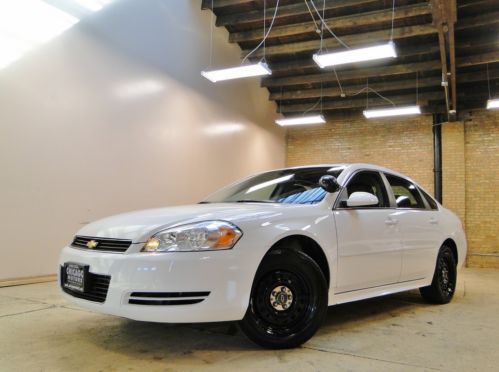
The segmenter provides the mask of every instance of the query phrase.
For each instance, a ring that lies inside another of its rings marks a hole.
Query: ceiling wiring
[[[489,98],[490,99],[492,98],[491,93],[490,82],[489,69],[489,65],[487,62],[486,67],[487,82]]]
[[[368,109],[368,96],[369,92],[371,92],[375,94],[381,98],[382,99],[394,106],[397,106],[394,102],[377,91],[369,86],[367,81],[366,87],[365,87],[361,89],[355,93],[347,95],[349,96],[347,97],[354,97],[365,92],[366,94],[366,106]]]
[[[209,68],[211,68],[213,64],[213,42],[214,22],[214,0],[211,0],[211,18],[210,37],[210,51]]]
[[[390,41],[393,41],[394,26],[395,12],[395,0],[392,0],[392,11],[391,24],[391,28]]]
[[[257,50],[263,45],[265,44],[267,38],[271,31],[275,21],[279,6],[279,0],[277,0],[272,20],[266,33],[265,33],[263,38],[261,42],[252,50],[244,57],[241,63],[242,64]],[[261,60],[265,61],[265,52]],[[265,17],[264,15],[264,30],[265,28]]]
[[[323,17],[322,17],[313,0],[309,0],[312,5],[315,11],[322,23],[322,24],[337,41],[346,48],[349,49],[351,48],[337,36],[331,29],[327,24]],[[305,3],[307,3],[307,0],[305,0]]]

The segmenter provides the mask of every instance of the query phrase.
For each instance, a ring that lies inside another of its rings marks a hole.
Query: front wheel
[[[444,245],[441,248],[438,255],[435,271],[432,282],[430,286],[420,288],[420,293],[424,299],[430,302],[438,304],[445,304],[451,301],[454,294],[456,286],[457,270],[456,263],[453,252],[450,247]]]
[[[264,259],[255,277],[248,309],[243,319],[240,323],[240,327],[249,339],[263,347],[276,349],[296,347],[310,339],[320,326],[327,312],[328,298],[327,282],[320,268],[314,260],[301,251],[279,249],[269,253]]]

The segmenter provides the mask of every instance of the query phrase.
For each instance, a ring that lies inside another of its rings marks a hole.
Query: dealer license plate
[[[74,291],[85,292],[86,277],[87,277],[89,266],[75,263],[64,263],[62,283],[64,287]]]

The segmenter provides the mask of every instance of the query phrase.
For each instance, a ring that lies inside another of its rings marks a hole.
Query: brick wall
[[[499,178],[499,111],[490,111],[483,110],[471,112],[463,122],[442,124],[443,204],[458,214],[466,227],[469,247],[468,264],[474,266],[499,267]],[[382,165],[401,172],[413,178],[432,194],[433,190],[433,161],[432,116],[420,116],[414,118],[374,120],[367,120],[362,117],[340,120],[333,120],[322,126],[289,129],[287,135],[287,164],[291,166],[322,163],[349,162],[366,162]]]
[[[363,162],[381,165],[408,175],[429,192],[433,193],[433,160],[432,117],[427,115],[411,118],[396,118],[385,120],[368,120],[361,117],[357,117],[346,120],[329,121],[326,125],[309,127],[293,128],[288,130],[287,139],[287,165],[292,166],[323,163]]]
[[[473,266],[499,267],[499,139],[499,111],[489,111],[484,110],[472,112],[464,123],[465,143],[466,200],[466,222],[469,248],[468,265]]]

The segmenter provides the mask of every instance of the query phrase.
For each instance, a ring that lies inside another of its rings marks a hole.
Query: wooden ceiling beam
[[[414,73],[418,71],[428,71],[437,70],[441,67],[439,61],[435,60],[432,61],[393,65],[359,69],[359,68],[338,72],[341,81],[356,79],[361,79],[373,76],[384,76]],[[270,77],[262,79],[262,86],[269,87],[291,86],[294,85],[319,83],[329,81],[336,81],[336,79],[334,71],[326,70],[324,72],[305,75],[297,75],[275,78]]]
[[[492,52],[468,56],[463,58],[459,58],[457,63],[457,67],[460,68],[472,66],[485,64],[499,62],[499,50]]]
[[[311,89],[300,89],[274,92],[269,95],[269,100],[295,100],[319,98],[321,94],[325,97],[340,97],[341,91],[337,85],[335,87],[320,89],[315,88]],[[406,79],[404,80],[395,80],[383,82],[370,82],[369,86],[379,92],[393,91],[409,89],[415,89],[416,85],[415,79]],[[478,82],[482,82],[487,80],[485,72],[477,71],[479,72],[466,72],[459,75],[459,82],[465,84]],[[420,78],[418,82],[419,88],[435,87],[439,87],[441,82],[440,76],[433,76],[425,78]],[[357,92],[365,86],[365,84],[358,84],[350,85],[342,84],[342,90],[348,96]],[[491,69],[489,72],[490,79],[499,79],[499,69]],[[483,89],[487,89],[485,84]]]
[[[367,68],[338,71],[338,74],[341,81],[366,78],[374,76],[385,76],[396,75],[427,71],[434,71],[442,69],[440,61],[434,60],[431,61],[403,64]],[[271,77],[262,79],[262,86],[269,87],[274,87],[298,85],[310,84],[336,81],[336,77],[334,71],[327,70],[327,72],[303,75],[296,75],[274,78]],[[457,67],[459,68],[495,62],[499,61],[499,51],[496,51],[488,53],[469,56],[457,59]]]
[[[324,97],[340,97],[341,93],[345,93],[347,97],[352,95],[364,88],[367,85],[366,84],[342,85],[342,89],[337,86],[329,88],[319,89],[301,89],[270,93],[269,99],[274,100],[296,100],[318,98],[322,95]],[[396,80],[384,82],[369,82],[369,87],[379,92],[394,91],[408,89],[416,90],[416,78],[414,75],[414,79],[400,80]],[[419,79],[418,84],[418,88],[435,87],[440,87],[440,78],[437,76],[432,76],[427,78]]]
[[[366,107],[366,96],[365,94],[355,98],[347,98],[323,102],[322,106],[322,110],[357,108],[362,108]],[[287,104],[279,105],[278,111],[283,114],[304,112],[314,106],[313,103],[307,103],[305,104]],[[412,105],[416,104],[416,94],[411,94],[390,96],[386,97],[392,101],[395,105]],[[434,92],[427,92],[419,95],[419,102],[424,104],[425,103],[432,100],[443,100],[443,95],[441,91],[436,91]],[[369,107],[378,106],[382,106],[391,107],[390,103],[372,93],[369,96]],[[317,107],[309,111],[320,112],[321,108],[319,104]]]
[[[463,72],[459,74],[459,79],[458,84],[466,84],[480,82],[487,82],[487,77],[485,67],[483,71]],[[489,76],[491,80],[495,79],[499,79],[499,68],[490,68],[489,71]],[[483,84],[483,89],[487,89],[487,84]]]
[[[254,23],[263,22],[263,6],[261,10],[251,11],[221,15],[217,17],[216,24],[218,26],[243,25],[250,23]],[[379,0],[337,0],[333,1],[327,1],[325,7],[325,11],[339,10],[343,8],[349,7],[373,5],[379,4]],[[304,2],[298,4],[284,5],[279,6],[276,16],[276,20],[287,17],[306,15],[310,13]],[[271,8],[269,7],[266,12],[268,17],[274,14],[276,8]],[[211,9],[211,0],[204,0],[208,5],[202,9]],[[215,4],[215,9],[217,8]]]
[[[231,6],[242,6],[250,4],[255,2],[255,0],[213,0],[213,7],[214,9],[218,9]],[[202,0],[201,10],[202,9],[211,9],[212,5],[212,0]]]
[[[459,20],[459,22],[455,24],[455,30],[458,31],[467,29],[472,28],[481,27],[495,24],[499,23],[499,12],[491,12],[471,17],[467,17]],[[455,12],[455,10],[452,11]]]
[[[330,18],[325,20],[328,25],[336,31],[342,29],[374,25],[391,21],[392,17],[392,9],[385,9],[380,11],[374,11],[347,16]],[[317,32],[316,24],[311,19],[306,22],[302,22],[283,26],[274,26],[269,34],[268,39],[297,35],[305,33],[313,33]],[[414,5],[404,6],[396,9],[394,17],[397,20],[424,15],[431,14],[431,10],[426,2]],[[248,31],[236,32],[231,33],[229,37],[229,42],[244,42],[261,41],[264,28],[259,28]]]
[[[289,43],[282,45],[268,46],[265,48],[265,54],[269,56],[315,51],[319,50],[320,46],[319,38],[316,40],[301,42]],[[376,31],[356,34],[344,35],[340,38],[343,42],[351,46],[369,45],[375,43],[387,42],[390,38],[390,30]],[[433,25],[428,24],[426,25],[418,25],[403,27],[398,27],[393,30],[393,39],[398,39],[417,36],[435,34],[437,31]],[[323,47],[330,49],[343,48],[335,38],[331,37],[323,40]],[[263,57],[264,53],[264,49],[260,48],[252,54],[255,57]],[[242,57],[246,56],[251,50],[243,50]]]
[[[273,74],[284,73],[292,73],[297,70],[300,70],[303,74],[305,69],[320,71],[319,67],[312,58],[310,55],[305,58],[297,60],[293,60],[284,62],[269,62]],[[439,52],[439,48],[438,45],[432,44],[431,45],[420,43],[414,43],[416,44],[409,47],[398,47],[397,50],[398,57],[415,57],[430,54],[435,54]],[[351,69],[350,65],[337,66],[337,71],[341,71],[347,69]],[[385,65],[386,61],[380,60],[377,62],[369,62],[372,64],[381,64]]]
[[[276,14],[277,21],[269,36],[265,55],[274,75],[262,79],[262,85],[271,88],[270,99],[286,102],[282,107],[284,113],[299,113],[309,108],[321,95],[326,97],[323,107],[325,113],[353,112],[365,106],[365,95],[352,96],[364,87],[364,81],[369,78],[369,86],[390,98],[397,104],[413,104],[415,100],[415,72],[421,72],[419,80],[421,104],[425,112],[445,112],[444,103],[448,113],[460,108],[483,107],[486,87],[483,83],[486,79],[485,69],[474,67],[493,62],[490,76],[495,85],[499,79],[499,51],[496,47],[499,43],[493,36],[492,30],[497,30],[499,23],[499,6],[488,7],[489,2],[464,0],[459,2],[461,19],[457,22],[457,0],[435,0],[407,2],[396,8],[394,38],[398,49],[399,59],[375,61],[337,67],[337,72],[347,97],[341,99],[335,71],[328,69],[319,69],[310,56],[320,48],[320,38],[305,2],[297,1],[282,1]],[[337,0],[326,2],[326,22],[339,32],[342,41],[352,47],[360,47],[385,42],[390,40],[391,2],[376,0]],[[263,6],[262,0],[213,0],[213,8],[217,16],[217,26],[227,26],[230,33],[229,42],[239,43],[246,50],[242,51],[243,58],[262,38]],[[322,47],[329,51],[345,50],[336,39],[325,33]],[[276,0],[267,0],[266,23],[267,27],[275,10]],[[387,102],[370,93],[369,106],[388,106]],[[263,51],[260,47],[249,59],[256,60],[263,58]],[[202,0],[203,9],[212,9],[212,0]],[[434,22],[424,24],[430,13]],[[444,92],[439,87],[443,80],[446,84]],[[328,83],[323,90],[319,89],[320,83]],[[276,92],[283,86],[283,92]]]

